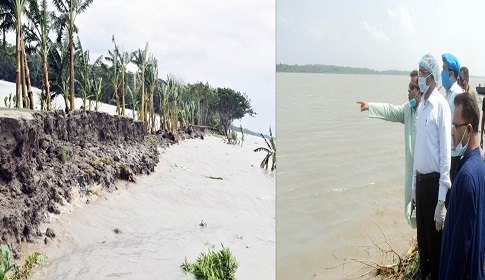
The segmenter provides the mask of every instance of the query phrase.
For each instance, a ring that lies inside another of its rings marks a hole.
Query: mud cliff
[[[59,205],[69,203],[72,199],[73,190],[77,190],[81,195],[89,193],[96,186],[110,191],[115,188],[115,179],[134,180],[135,174],[150,174],[158,162],[157,145],[166,145],[176,139],[171,135],[146,136],[143,123],[126,118],[113,116],[99,112],[72,112],[66,115],[63,111],[35,113],[0,109],[0,243],[8,244],[16,258],[20,255],[20,242],[33,242],[35,234],[40,234],[37,229],[39,224],[51,213],[59,214]]]

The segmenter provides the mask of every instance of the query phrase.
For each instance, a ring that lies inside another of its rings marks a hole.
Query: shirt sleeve
[[[485,97],[483,98],[482,107],[482,111],[484,111],[485,113]]]
[[[443,236],[441,260],[441,266],[442,270],[440,275],[447,279],[461,279],[465,273],[465,271],[470,254],[472,239],[474,235],[474,224],[477,214],[475,207],[476,206],[473,191],[474,180],[467,175],[458,178],[456,187],[461,191],[455,193],[453,204],[453,212],[448,212],[446,217],[445,230]]]
[[[386,103],[369,103],[369,113],[368,113],[370,118],[378,118],[389,121],[394,122],[399,122],[404,124],[405,117],[404,116],[404,109],[406,104],[401,105],[397,106],[392,104]]]
[[[441,117],[438,121],[439,145],[440,160],[439,164],[440,172],[439,187],[438,200],[445,201],[447,192],[451,185],[450,177],[451,157],[451,118],[450,111],[449,107],[442,103],[440,105]]]

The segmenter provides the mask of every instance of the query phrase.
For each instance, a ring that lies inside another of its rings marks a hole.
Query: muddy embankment
[[[34,113],[0,109],[0,243],[7,244],[16,258],[20,257],[20,243],[37,241],[48,242],[50,237],[46,237],[46,232],[41,232],[38,227],[42,221],[46,221],[51,213],[60,214],[59,206],[71,202],[74,192],[86,197],[86,203],[90,202],[88,194],[102,190],[111,191],[115,189],[115,180],[135,180],[135,175],[152,173],[159,160],[158,146],[164,147],[181,139],[199,137],[203,134],[198,131],[176,136],[169,134],[146,135],[142,122],[134,122],[129,118],[118,117],[99,112],[72,112],[66,115],[63,111]],[[52,236],[52,232],[48,232],[47,236]]]

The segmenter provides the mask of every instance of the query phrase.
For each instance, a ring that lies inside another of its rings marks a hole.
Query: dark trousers
[[[441,251],[442,231],[437,231],[435,225],[434,218],[434,214],[438,199],[440,173],[431,173],[424,175],[418,174],[416,178],[416,213],[417,231],[418,249],[420,257],[420,266],[422,278],[423,280],[429,274],[431,274],[431,279],[438,279],[439,275],[440,257]]]

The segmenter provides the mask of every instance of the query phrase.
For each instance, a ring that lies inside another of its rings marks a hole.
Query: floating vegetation
[[[218,252],[215,252],[209,249],[208,253],[201,253],[196,262],[192,264],[188,262],[186,257],[180,267],[187,273],[193,273],[196,279],[200,280],[219,279],[235,280],[235,272],[238,267],[238,263],[234,256],[233,257],[229,249],[230,248],[226,248],[221,244],[223,249]]]
[[[207,176],[205,177],[208,178],[216,180],[223,180],[223,178],[221,177]]]

